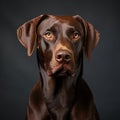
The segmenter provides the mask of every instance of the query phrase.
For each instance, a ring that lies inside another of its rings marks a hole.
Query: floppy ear
[[[95,48],[99,41],[99,35],[100,35],[98,31],[94,28],[94,26],[81,17],[82,16],[77,15],[75,16],[74,16],[76,20],[78,20],[82,25],[84,29],[84,37],[83,44],[83,48],[85,52],[86,57],[89,59],[91,55],[93,49]]]
[[[43,15],[41,15],[25,23],[17,29],[17,36],[20,42],[27,50],[28,57],[29,56],[31,56],[35,47],[36,43],[36,37],[37,39],[36,31],[37,25],[41,20],[43,17]]]

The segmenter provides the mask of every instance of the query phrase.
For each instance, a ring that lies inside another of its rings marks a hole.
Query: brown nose
[[[71,61],[72,58],[70,53],[67,51],[65,50],[61,50],[57,52],[55,57],[57,62],[62,63],[63,62],[67,63]]]

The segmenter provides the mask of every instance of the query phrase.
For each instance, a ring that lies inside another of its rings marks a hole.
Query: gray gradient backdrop
[[[120,120],[120,52],[120,19],[120,8],[119,4],[114,0],[69,0],[21,0],[17,1],[9,0],[1,0],[0,3],[0,120],[24,120],[25,110],[26,112],[26,106],[28,102],[28,97],[31,89],[35,83],[39,78],[35,52],[31,57],[27,57],[26,51],[22,45],[19,42],[16,36],[16,30],[18,26],[31,19],[39,15],[44,13],[48,14],[65,15],[74,15],[78,14],[82,16],[95,26],[101,34],[101,38],[99,44],[93,52],[92,55],[91,61],[85,60],[84,73],[84,77],[86,81],[89,85],[93,93],[96,105],[100,114],[102,120]]]

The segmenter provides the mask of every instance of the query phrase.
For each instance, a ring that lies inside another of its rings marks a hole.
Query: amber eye
[[[77,40],[80,39],[80,35],[79,32],[75,31],[73,34],[72,38],[73,40]]]
[[[44,35],[44,38],[48,40],[54,40],[55,36],[54,35],[51,31],[46,31]]]

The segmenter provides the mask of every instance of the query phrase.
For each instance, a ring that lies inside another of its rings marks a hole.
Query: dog
[[[17,35],[20,42],[27,50],[28,56],[31,56],[35,48],[37,52],[37,60],[39,69],[40,79],[37,83],[33,88],[30,95],[26,115],[26,120],[98,120],[100,119],[95,105],[91,91],[87,84],[83,78],[83,54],[88,59],[90,59],[93,50],[99,42],[99,38],[100,34],[94,27],[94,26],[87,21],[82,17],[78,15],[72,16],[63,16],[45,15],[41,15],[27,22],[20,26],[17,30]]]

